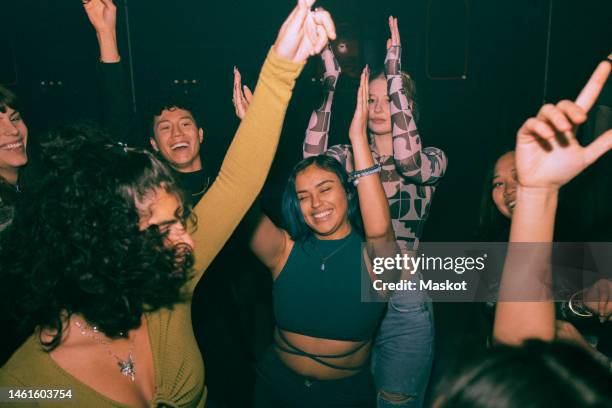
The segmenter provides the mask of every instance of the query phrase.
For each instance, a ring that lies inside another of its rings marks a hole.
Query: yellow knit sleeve
[[[204,272],[229,238],[258,195],[264,183],[272,163],[278,143],[286,111],[296,79],[304,66],[277,57],[271,48],[265,61],[247,114],[241,123],[224,159],[221,169],[214,183],[194,209],[198,225],[192,235],[195,245],[195,275],[188,285],[191,293]]]

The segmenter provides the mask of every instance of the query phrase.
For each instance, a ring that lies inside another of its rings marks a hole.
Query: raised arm
[[[194,209],[199,225],[193,236],[195,247],[195,277],[190,284],[193,290],[204,271],[226,242],[255,199],[263,185],[272,162],[278,142],[285,113],[295,81],[309,55],[317,54],[326,44],[329,38],[335,38],[335,29],[330,15],[323,10],[309,11],[315,0],[301,0],[281,28],[275,44],[269,53],[261,72],[248,113],[242,121],[234,139],[228,150],[217,178],[209,190]]]
[[[118,48],[116,30],[116,21],[117,9],[112,0],[90,0],[82,3],[86,13],[95,30],[100,52],[100,62],[98,66],[98,72],[102,98],[102,116],[103,124],[110,132],[114,138],[131,146],[142,146],[143,142],[139,136],[140,132],[136,131],[137,127],[135,115],[132,109],[130,92],[125,67],[121,60]]]
[[[317,109],[312,112],[308,126],[303,146],[303,157],[305,158],[322,154],[327,150],[329,132],[331,117],[331,108],[334,94],[341,71],[340,66],[329,44],[321,53],[321,58],[324,66],[323,83],[323,93],[324,97],[322,105]]]
[[[389,22],[391,37],[387,42],[387,53],[385,61],[385,72],[390,103],[393,144],[393,155],[396,167],[399,173],[414,183],[421,184],[435,184],[445,173],[447,165],[446,156],[442,150],[434,147],[422,148],[422,141],[417,128],[413,113],[414,102],[408,98],[401,71],[401,45],[397,19],[390,15]]]
[[[252,231],[249,246],[257,258],[272,272],[273,278],[276,278],[282,268],[281,266],[287,258],[292,247],[293,242],[286,231],[277,227],[270,218],[262,212],[258,201],[256,201],[245,218],[245,222]]]
[[[612,130],[608,130],[584,148],[576,141],[576,127],[586,121],[587,114],[602,89],[611,70],[611,62],[602,62],[597,68],[575,102],[562,101],[555,105],[543,105],[537,116],[526,121],[518,132],[516,148],[516,165],[518,180],[517,201],[512,219],[510,238],[510,247],[504,267],[500,289],[500,301],[497,305],[493,336],[502,343],[519,344],[529,338],[552,340],[555,336],[555,312],[550,290],[551,275],[550,258],[550,249],[547,245],[551,243],[559,189],[612,148]],[[528,247],[517,245],[513,243],[537,243]],[[527,295],[531,301],[519,301]]]
[[[356,110],[350,127],[349,134],[353,153],[354,171],[351,176],[356,181],[360,208],[363,221],[365,237],[368,242],[391,242],[395,240],[391,222],[388,202],[380,178],[380,167],[375,164],[368,142],[367,131],[368,103],[368,83],[369,71],[366,66],[361,75],[360,86],[358,92]]]
[[[116,31],[116,16],[117,10],[112,0],[90,0],[83,1],[83,5],[89,19],[96,32],[100,53],[100,61],[103,63],[116,63],[120,61],[120,57],[117,44]]]

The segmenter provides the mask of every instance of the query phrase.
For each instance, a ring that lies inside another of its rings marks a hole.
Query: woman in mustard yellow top
[[[0,241],[3,287],[9,289],[1,295],[15,300],[15,313],[27,327],[37,328],[0,371],[0,387],[8,387],[15,405],[99,407],[144,406],[199,407],[205,406],[204,365],[192,332],[190,296],[199,279],[246,212],[262,187],[274,155],[294,82],[308,56],[318,53],[335,34],[331,17],[323,10],[310,11],[314,0],[301,0],[283,25],[262,69],[249,113],[242,122],[226,156],[218,178],[194,210],[198,228],[184,228],[179,195],[166,169],[149,153],[111,144],[96,130],[73,126],[52,134],[43,145],[42,165],[47,172],[41,181],[30,193],[30,201],[17,211],[14,223]],[[24,388],[39,392],[21,392]]]

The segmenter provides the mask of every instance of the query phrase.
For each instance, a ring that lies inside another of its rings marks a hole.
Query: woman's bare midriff
[[[332,368],[319,363],[310,358],[285,352],[276,347],[275,350],[282,362],[294,371],[299,374],[306,377],[310,377],[322,380],[328,380],[344,378],[354,375],[360,371],[352,370],[344,370]],[[357,342],[325,339],[312,337],[287,331],[282,331],[285,338],[294,346],[305,352],[316,355],[339,355],[344,354],[353,350],[360,346],[363,342]],[[339,358],[319,358],[323,361],[341,367],[358,367],[363,365],[369,357],[371,345],[371,340],[368,344],[361,348],[356,352],[345,357]],[[274,335],[276,344],[280,345],[284,348],[290,349],[280,337],[277,328]]]

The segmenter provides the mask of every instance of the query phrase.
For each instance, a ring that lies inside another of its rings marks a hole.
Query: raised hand
[[[356,109],[349,130],[349,137],[351,141],[361,139],[367,140],[368,107],[369,89],[369,69],[367,65],[363,70],[360,79],[360,85],[358,91]]]
[[[116,16],[117,10],[112,0],[83,0],[83,6],[91,23],[96,31],[100,52],[100,60],[104,63],[115,63],[120,61],[120,57],[117,44],[116,35]]]
[[[586,121],[588,112],[594,104],[604,85],[610,73],[612,66],[608,60],[600,63],[575,101],[564,100],[555,105],[549,104],[543,106],[536,117],[528,119],[518,131],[516,146],[516,166],[519,183],[522,187],[553,188],[557,189],[568,182],[612,148],[612,129],[608,130],[599,136],[589,145],[584,147],[580,145],[576,139],[577,127]]]
[[[243,86],[241,82],[241,75],[238,69],[234,66],[234,81],[232,102],[233,102],[235,108],[235,112],[237,117],[242,120],[246,114],[247,111],[253,97],[251,90],[245,85]]]
[[[82,2],[88,17],[94,28],[99,33],[111,32],[115,34],[116,24],[116,7],[112,0],[87,0]]]
[[[400,37],[397,18],[392,17],[394,16],[389,16],[389,25],[391,37],[387,40],[387,49],[390,49],[392,47],[400,47],[401,45]]]
[[[316,0],[298,0],[298,4],[281,27],[277,38],[273,48],[276,54],[281,58],[300,63],[305,62],[308,57],[320,53],[330,39],[335,39],[336,35],[334,23],[329,13],[323,9],[309,10]]]
[[[402,51],[397,18],[390,16],[389,19],[389,25],[391,37],[387,41],[387,53],[385,59],[385,73],[388,78],[395,76],[399,77],[398,82],[401,86],[401,57]]]

